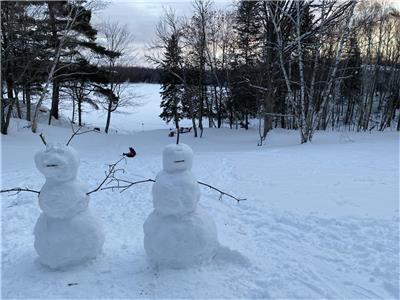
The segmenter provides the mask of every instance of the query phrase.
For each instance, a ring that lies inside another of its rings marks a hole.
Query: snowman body
[[[157,176],[152,190],[154,211],[149,216],[144,224],[144,246],[150,261],[158,267],[179,268],[184,268],[210,261],[214,257],[219,246],[217,235],[216,225],[210,215],[203,209],[197,206],[200,198],[200,193],[197,181],[191,172],[193,153],[189,146],[182,144],[166,146],[163,152],[163,169]]]
[[[34,232],[35,240],[34,245],[41,263],[51,268],[61,268],[80,263],[97,256],[101,251],[104,241],[104,234],[100,223],[91,213],[88,206],[89,199],[87,186],[77,178],[77,174],[79,166],[79,155],[72,147],[48,145],[45,150],[35,154],[35,163],[40,172],[46,177],[46,181],[39,194],[39,205],[42,212],[35,226]]]

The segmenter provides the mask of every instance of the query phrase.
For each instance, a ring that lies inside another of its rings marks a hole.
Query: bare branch
[[[117,182],[117,185],[115,186],[110,186],[102,188],[101,189],[101,190],[112,189],[112,190],[117,189],[122,189],[121,192],[121,193],[123,192],[132,186],[137,184],[151,182],[155,182],[155,180],[153,179],[149,179],[133,182],[115,178],[111,180]],[[126,185],[119,185],[119,182],[130,183]]]
[[[122,169],[116,169],[116,166],[123,160],[125,160],[125,157],[121,157],[116,163],[109,165],[109,169],[108,170],[105,174],[106,175],[102,182],[100,183],[98,187],[91,191],[86,194],[89,195],[100,190],[103,185],[111,178],[112,178],[110,182],[108,183],[112,182],[116,172],[121,171],[125,171]]]
[[[102,190],[112,189],[111,190],[117,189],[121,189],[120,193],[124,192],[125,191],[134,185],[144,183],[153,182],[157,182],[153,179],[147,179],[133,182],[115,177],[115,172],[110,172],[112,173],[109,173],[105,180],[110,179],[109,185],[111,183],[115,183],[115,185],[102,188],[100,189]],[[199,184],[207,187],[216,191],[220,193],[219,201],[220,200],[221,200],[224,195],[234,199],[238,202],[246,200],[245,198],[239,198],[225,192],[209,184],[201,182],[202,181],[197,181],[198,183]],[[122,182],[124,185],[119,184]]]
[[[219,189],[214,187],[215,186],[209,185],[209,184],[198,181],[198,183],[216,191],[218,191],[220,194],[219,200],[222,200],[222,196],[225,195],[236,200],[238,202],[248,200],[245,198],[238,198]]]
[[[12,195],[20,194],[18,193],[22,192],[30,192],[38,194],[40,194],[40,191],[33,190],[28,188],[22,188],[16,187],[18,188],[5,189],[0,190],[0,193],[5,193],[14,192],[16,193]]]
[[[46,142],[44,137],[42,133],[40,133],[39,136],[46,147],[47,143],[48,142]]]
[[[85,134],[91,132],[98,132],[98,130],[94,128],[94,129],[87,130],[85,131],[79,132],[82,128],[83,127],[79,127],[76,131],[74,130],[72,120],[71,122],[71,126],[73,133],[66,144],[66,146],[68,146],[72,140],[76,135],[80,135]]]

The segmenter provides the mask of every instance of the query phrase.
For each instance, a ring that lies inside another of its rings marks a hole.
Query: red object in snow
[[[136,156],[136,151],[131,147],[129,147],[129,152],[127,153],[123,153],[123,155],[128,157],[131,158]]]

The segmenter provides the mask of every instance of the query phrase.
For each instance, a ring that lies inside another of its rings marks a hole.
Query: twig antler
[[[89,195],[100,190],[105,189],[101,187],[108,181],[106,180],[110,180],[109,184],[110,183],[113,181],[114,181],[115,175],[116,172],[120,171],[124,172],[124,169],[116,169],[116,167],[121,161],[125,160],[125,157],[121,157],[118,161],[114,163],[109,165],[108,171],[105,172],[105,177],[101,183],[93,190],[87,193],[87,195]]]
[[[18,193],[22,192],[30,192],[40,194],[40,191],[33,190],[28,188],[24,188],[16,187],[18,188],[4,189],[0,190],[0,193],[5,193],[14,192],[16,193],[12,195],[20,194]]]
[[[71,125],[72,131],[73,133],[69,139],[66,144],[66,146],[68,146],[72,140],[76,135],[80,135],[85,134],[91,132],[97,132],[98,130],[94,128],[95,129],[92,129],[80,132],[80,131],[82,128],[83,127],[79,127],[76,131],[74,128],[72,123],[71,121]]]
[[[46,147],[47,143],[45,140],[45,139],[42,132],[41,134],[40,132],[39,136]]]

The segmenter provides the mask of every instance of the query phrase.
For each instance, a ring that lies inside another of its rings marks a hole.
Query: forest
[[[191,119],[194,137],[202,136],[204,127],[258,128],[259,146],[263,144],[269,132],[276,127],[299,131],[301,144],[311,141],[316,130],[382,131],[389,128],[400,130],[400,10],[388,1],[235,1],[228,9],[217,9],[211,0],[195,0],[192,4],[192,14],[180,17],[171,9],[165,8],[164,14],[154,29],[157,37],[147,50],[146,61],[152,67],[130,65],[124,57],[131,55],[129,45],[135,33],[119,22],[109,22],[93,25],[92,14],[104,8],[104,2],[78,0],[74,1],[9,1],[1,3],[1,72],[2,76],[1,103],[1,133],[6,134],[12,117],[29,120],[32,132],[36,132],[38,119],[44,109],[42,103],[47,97],[51,98],[51,105],[48,109],[48,124],[60,117],[60,102],[73,108],[72,122],[82,125],[82,104],[88,104],[95,109],[103,109],[107,112],[104,131],[109,132],[112,113],[120,107],[134,103],[134,96],[126,92],[126,85],[130,82],[161,83],[161,118],[179,128],[179,120]]]

